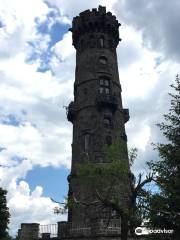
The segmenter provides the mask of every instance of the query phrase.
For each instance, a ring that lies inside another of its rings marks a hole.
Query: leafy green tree
[[[148,217],[152,225],[157,228],[174,229],[175,233],[173,239],[180,239],[180,79],[177,74],[175,84],[170,85],[173,90],[173,93],[169,93],[171,100],[170,108],[168,113],[164,115],[164,122],[157,124],[167,141],[166,143],[159,143],[155,145],[155,149],[157,149],[159,154],[160,159],[157,161],[152,161],[148,163],[149,167],[153,171],[158,189],[156,193],[151,195],[151,196],[148,200]]]
[[[8,237],[8,232],[7,232],[10,215],[9,212],[7,205],[6,198],[7,191],[1,188],[0,189],[0,238],[1,240],[5,240],[8,239],[9,235]]]
[[[147,190],[144,189],[144,187],[147,183],[151,182],[153,178],[151,174],[147,175],[143,181],[142,178],[142,174],[139,174],[137,180],[130,170],[129,162],[132,164],[137,155],[137,150],[133,148],[129,154],[129,161],[128,161],[128,156],[126,144],[122,143],[113,144],[109,146],[107,145],[103,148],[105,163],[101,164],[93,163],[88,157],[84,160],[84,164],[80,164],[77,166],[77,170],[75,174],[70,177],[75,178],[79,178],[83,184],[91,184],[94,192],[92,194],[94,197],[93,201],[90,201],[79,199],[73,193],[71,199],[69,199],[69,204],[81,204],[86,206],[86,207],[94,205],[100,208],[109,210],[109,217],[107,220],[107,224],[111,221],[112,216],[117,218],[121,217],[122,240],[126,240],[129,229],[134,233],[134,228],[140,224],[142,219],[142,213],[141,211],[144,199],[149,194]]]

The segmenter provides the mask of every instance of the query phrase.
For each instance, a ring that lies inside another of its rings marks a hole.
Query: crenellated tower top
[[[108,48],[112,50],[116,48],[120,40],[119,35],[119,26],[121,25],[116,18],[111,12],[106,12],[106,7],[99,6],[99,9],[93,8],[92,11],[88,10],[82,12],[77,16],[73,18],[72,26],[73,27],[69,29],[72,33],[73,40],[73,44],[76,49],[77,50],[81,52],[82,51],[86,48]]]

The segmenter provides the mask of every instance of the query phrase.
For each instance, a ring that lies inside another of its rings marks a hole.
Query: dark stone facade
[[[118,67],[116,49],[120,40],[119,35],[119,28],[120,24],[112,13],[106,12],[106,8],[99,6],[99,9],[86,10],[73,19],[72,28],[69,30],[72,32],[73,44],[76,50],[76,67],[74,87],[74,101],[69,104],[67,115],[68,120],[72,122],[73,126],[72,159],[72,166],[71,173],[69,177],[69,195],[72,195],[82,201],[86,200],[90,201],[94,201],[93,190],[91,186],[71,177],[76,171],[77,164],[83,164],[86,158],[96,164],[107,164],[109,160],[104,157],[103,148],[105,144],[112,144],[124,141],[126,145],[127,137],[125,131],[125,124],[129,119],[129,113],[128,109],[123,109],[121,95],[121,87],[119,79]],[[103,225],[103,221],[107,219],[106,210],[104,212],[100,211],[93,206],[88,208],[81,205],[74,205],[69,210],[68,222],[84,225],[88,225],[93,229],[92,225]],[[127,191],[122,193],[122,198],[128,198],[129,190],[129,186],[127,186]],[[126,156],[127,162],[128,165],[128,156]],[[118,223],[120,226],[120,218]]]

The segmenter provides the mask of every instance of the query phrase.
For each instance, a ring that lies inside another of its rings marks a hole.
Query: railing
[[[103,107],[108,106],[114,110],[116,110],[118,105],[117,96],[115,95],[109,94],[99,93],[96,99],[97,104],[99,108]]]
[[[57,237],[58,229],[58,225],[56,224],[51,224],[47,225],[40,225],[39,228],[39,237],[42,238],[43,233],[50,233],[50,237]]]
[[[99,226],[98,231],[97,233],[106,235],[115,234],[119,234],[121,233],[121,229],[120,220],[118,219],[119,220],[113,219],[115,220],[111,220],[111,221],[108,225],[104,223],[100,223]]]
[[[89,225],[81,224],[77,224],[69,223],[68,226],[68,231],[69,235],[78,236],[80,235],[85,236],[89,236],[91,233],[91,227]]]
[[[109,223],[106,222],[108,221],[99,221],[92,223],[87,224],[81,223],[64,223],[64,221],[59,230],[60,235],[63,234],[63,236],[67,236],[72,237],[70,236],[83,237],[87,237],[93,235],[103,236],[114,235],[120,235],[121,233],[121,228],[120,219],[115,219]]]
[[[114,219],[113,221],[108,224],[104,222],[98,222],[93,224],[89,224],[67,223],[63,224],[63,228],[59,229],[57,224],[45,225],[40,225],[39,228],[39,238],[41,239],[43,236],[44,235],[49,233],[49,237],[51,238],[59,236],[58,235],[58,229],[61,236],[61,233],[63,237],[69,237],[73,236],[80,237],[87,237],[92,235],[93,234],[101,236],[115,235],[120,235],[121,233],[120,220],[118,219]]]
[[[111,224],[107,227],[103,227],[105,226],[100,227],[98,233],[101,234],[107,235],[112,234],[120,234],[121,233],[121,229],[120,226],[115,226]]]

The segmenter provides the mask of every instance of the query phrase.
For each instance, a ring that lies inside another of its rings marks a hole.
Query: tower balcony
[[[68,121],[72,122],[72,124],[75,118],[76,112],[77,110],[74,102],[72,102],[74,101],[70,102],[69,106],[66,108],[66,112]]]
[[[96,99],[96,103],[99,109],[108,107],[109,108],[113,110],[114,112],[117,109],[118,105],[117,97],[116,95],[101,93],[99,93]]]

